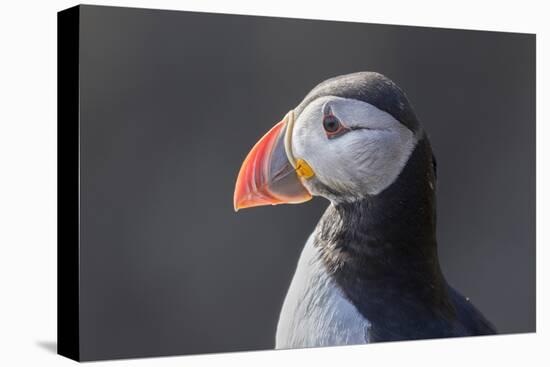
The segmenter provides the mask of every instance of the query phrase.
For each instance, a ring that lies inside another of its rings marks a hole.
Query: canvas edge
[[[58,209],[57,216],[57,354],[80,362],[79,292],[79,247],[80,243],[79,232],[80,215],[79,200],[79,177],[80,173],[79,150],[79,49],[80,5],[57,12],[57,120],[57,136],[58,140],[57,155],[58,170],[57,201]]]

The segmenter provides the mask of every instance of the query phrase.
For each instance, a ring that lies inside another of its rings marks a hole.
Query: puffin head
[[[401,89],[387,77],[375,72],[359,72],[329,79],[316,86],[296,108],[292,110],[257,142],[244,160],[237,179],[234,197],[234,210],[263,205],[273,205],[285,203],[299,203],[309,200],[313,196],[322,196],[334,203],[349,202],[380,194],[395,181],[403,169],[422,135],[421,128],[409,102]]]

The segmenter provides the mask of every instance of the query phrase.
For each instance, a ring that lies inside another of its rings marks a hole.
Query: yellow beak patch
[[[306,179],[310,178],[314,175],[314,171],[306,161],[302,159],[298,159],[296,162],[296,168],[295,166],[296,173],[298,177],[302,177]]]

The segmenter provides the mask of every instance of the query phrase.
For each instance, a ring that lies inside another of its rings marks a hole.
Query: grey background
[[[266,207],[233,212],[232,197],[236,175],[244,157],[256,140],[295,106],[315,84],[331,76],[363,70],[379,71],[393,79],[406,91],[429,135],[438,161],[438,240],[443,271],[450,283],[466,295],[503,333],[535,331],[535,35],[300,20],[86,6],[81,8],[81,275],[81,354],[86,359],[228,351],[273,348],[277,317],[302,247],[327,204],[322,197],[301,205]]]

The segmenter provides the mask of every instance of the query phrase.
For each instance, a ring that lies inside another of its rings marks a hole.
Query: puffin
[[[443,275],[438,257],[436,233],[436,163],[428,137],[404,92],[389,78],[377,72],[358,72],[331,78],[315,86],[296,108],[292,109],[253,146],[241,166],[236,182],[233,201],[235,210],[267,205],[304,203],[316,195],[327,199],[329,204],[304,246],[281,310],[276,330],[275,347],[279,349],[345,345],[381,342],[497,334],[495,328],[469,300],[450,285]]]

